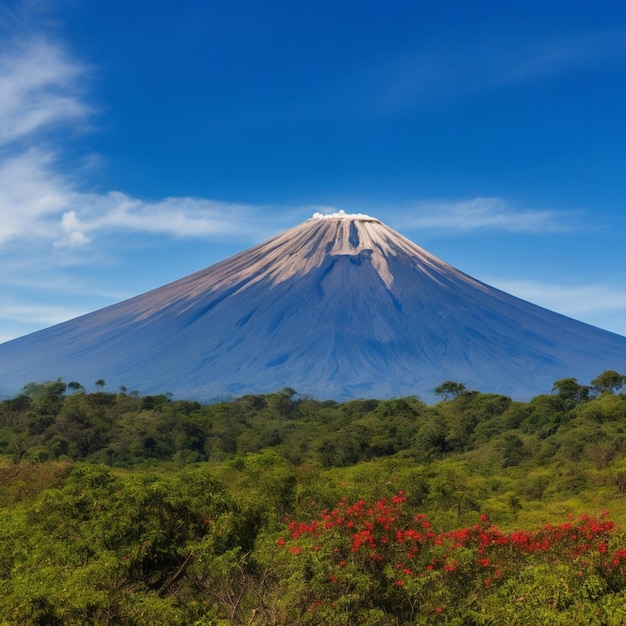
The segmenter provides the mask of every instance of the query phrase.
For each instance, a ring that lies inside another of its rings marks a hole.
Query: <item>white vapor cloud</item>
[[[148,203],[121,192],[115,191],[104,195],[84,194],[75,194],[67,205],[74,207],[63,214],[61,221],[62,236],[54,243],[57,247],[67,245],[73,246],[89,244],[95,234],[117,231],[165,234],[176,237],[202,237],[229,234],[242,234],[242,218],[254,219],[259,217],[260,210],[247,205],[186,197],[178,197],[166,198],[160,201]]]
[[[70,58],[61,47],[41,39],[33,39],[1,51],[0,57],[0,146],[5,145],[57,124],[71,122],[76,123],[86,119],[92,111],[80,98],[78,83],[85,73],[85,69]]]
[[[263,220],[263,208],[190,197],[167,198],[156,202],[147,202],[118,191],[101,194],[87,193],[77,190],[72,183],[56,171],[54,155],[35,149],[30,149],[0,161],[0,212],[3,218],[0,222],[0,248],[11,240],[52,242],[56,248],[80,248],[92,243],[96,235],[117,232],[140,232],[154,234],[165,234],[175,237],[210,237],[232,234],[247,236],[258,232]]]
[[[240,235],[258,231],[263,208],[187,197],[167,198],[157,202],[146,202],[119,191],[97,194],[82,191],[69,179],[60,173],[59,154],[41,147],[45,132],[59,125],[64,125],[74,129],[84,123],[94,111],[82,99],[80,86],[86,75],[86,69],[74,61],[60,45],[38,37],[13,45],[0,46],[0,210],[0,249],[10,241],[52,243],[56,249],[87,247],[100,234],[116,231],[166,234],[176,237],[194,237],[217,236],[235,232]]]
[[[14,299],[12,302],[0,301],[0,343],[10,340],[20,335],[37,329],[66,321],[89,312],[87,308],[74,307],[50,304],[51,303],[39,304],[28,302],[20,302]]]
[[[55,229],[54,222],[67,205],[68,199],[72,196],[72,192],[63,179],[50,169],[54,160],[52,156],[35,149],[30,149],[0,161],[0,212],[2,216],[0,223],[0,246],[14,238],[47,239]]]
[[[505,201],[499,198],[487,197],[478,197],[474,199],[456,202],[438,201],[423,202],[413,206],[401,222],[404,228],[435,229],[466,231],[485,229],[505,231],[515,233],[528,233],[532,234],[566,232],[574,228],[575,212],[567,213],[546,210],[515,210]]]

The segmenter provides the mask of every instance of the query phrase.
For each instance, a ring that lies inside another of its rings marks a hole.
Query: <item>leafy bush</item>
[[[502,532],[483,515],[475,525],[438,533],[424,514],[411,514],[407,508],[405,495],[401,492],[389,499],[383,498],[370,505],[363,500],[350,502],[344,497],[334,509],[321,511],[309,521],[286,520],[288,533],[275,540],[280,551],[267,556],[269,563],[280,575],[284,595],[281,607],[289,623],[375,624],[469,624],[588,623],[621,624],[626,620],[626,606],[618,604],[626,591],[626,542],[623,535],[615,533],[615,524],[608,520],[583,516],[556,526],[548,525],[537,529]],[[591,621],[582,623],[580,615],[588,615]]]

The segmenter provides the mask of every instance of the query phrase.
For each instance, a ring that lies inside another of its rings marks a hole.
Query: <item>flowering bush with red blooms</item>
[[[362,500],[350,504],[345,497],[332,511],[324,511],[311,521],[286,520],[288,532],[276,542],[300,576],[292,575],[290,581],[300,580],[300,594],[292,598],[294,607],[312,623],[354,624],[381,623],[485,623],[487,609],[512,623],[530,607],[536,612],[522,619],[543,619],[541,611],[561,612],[564,619],[583,614],[585,607],[599,619],[615,614],[617,621],[600,621],[596,623],[626,623],[626,609],[603,607],[603,600],[614,599],[626,589],[626,548],[615,547],[615,524],[604,517],[597,519],[585,516],[559,525],[504,533],[482,515],[472,527],[437,533],[425,515],[407,512],[403,491],[389,499],[384,498],[371,505]],[[557,570],[559,581],[567,580],[567,591],[550,591]],[[524,585],[537,586],[532,601],[515,594],[527,592]],[[517,610],[506,614],[507,604]],[[529,572],[535,576],[530,583]]]

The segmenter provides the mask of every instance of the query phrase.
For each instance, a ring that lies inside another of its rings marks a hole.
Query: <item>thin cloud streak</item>
[[[565,213],[547,210],[514,210],[504,199],[479,197],[469,200],[456,202],[438,201],[423,202],[413,206],[399,222],[403,228],[436,229],[444,229],[450,231],[496,230],[514,233],[525,233],[532,234],[568,232],[575,229],[574,218],[578,215],[574,212]]]
[[[537,80],[565,73],[570,71],[595,67],[601,65],[624,65],[626,61],[626,31],[622,29],[614,29],[597,32],[582,33],[574,37],[552,40],[539,44],[534,48],[528,49],[527,53],[519,56],[516,61],[507,66],[507,70],[500,75],[500,82],[504,84],[516,84],[533,80]]]
[[[118,191],[103,195],[83,194],[75,194],[70,205],[76,207],[68,211],[64,212],[61,221],[62,236],[55,243],[56,247],[69,246],[81,246],[90,243],[93,235],[112,231],[141,232],[151,234],[165,234],[175,237],[213,237],[225,235],[242,235],[245,230],[254,230],[264,209],[241,204],[220,202],[206,199],[185,197],[171,197],[158,202],[148,203]]]
[[[28,300],[21,301],[17,297],[12,297],[8,300],[4,297],[0,302],[0,343],[22,336],[26,334],[76,318],[90,312],[88,307],[76,307],[59,305],[48,303],[33,303]]]
[[[378,84],[371,92],[377,94],[376,107],[383,112],[440,101],[461,98],[486,89],[493,89],[554,78],[572,71],[626,64],[626,32],[622,29],[578,33],[569,37],[532,42],[511,37],[506,46],[498,39],[467,42],[457,47],[436,48],[412,53],[392,61],[388,65],[377,70],[378,77],[371,79]]]
[[[619,292],[607,285],[562,285],[546,283],[535,281],[515,280],[493,277],[486,281],[500,289],[516,295],[521,298],[553,310],[557,310],[571,316],[595,313],[602,311],[626,311],[626,293]]]
[[[0,209],[3,219],[0,223],[0,249],[11,240],[52,242],[56,248],[77,248],[87,246],[97,235],[109,233],[140,232],[148,234],[165,234],[174,237],[188,237],[255,236],[267,230],[264,207],[187,197],[167,198],[158,202],[146,202],[118,191],[101,194],[82,193],[54,169],[56,162],[53,154],[31,149],[0,162]]]
[[[37,305],[18,303],[4,303],[0,305],[0,319],[14,320],[18,319],[24,323],[33,324],[41,324],[52,325],[87,313],[88,311],[69,307],[45,305]]]

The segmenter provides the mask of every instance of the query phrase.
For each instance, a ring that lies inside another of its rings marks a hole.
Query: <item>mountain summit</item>
[[[146,393],[173,392],[176,396],[207,400],[250,393],[266,393],[288,386],[321,399],[415,395],[431,400],[434,388],[449,379],[486,392],[499,392],[522,400],[550,390],[554,381],[564,377],[576,377],[585,384],[608,368],[626,373],[626,339],[526,302],[476,280],[435,257],[378,220],[365,215],[340,213],[329,216],[319,215],[271,239],[190,276],[112,306],[0,345],[0,392],[17,393],[27,382],[62,379],[87,384],[103,378],[111,389],[121,385]]]

